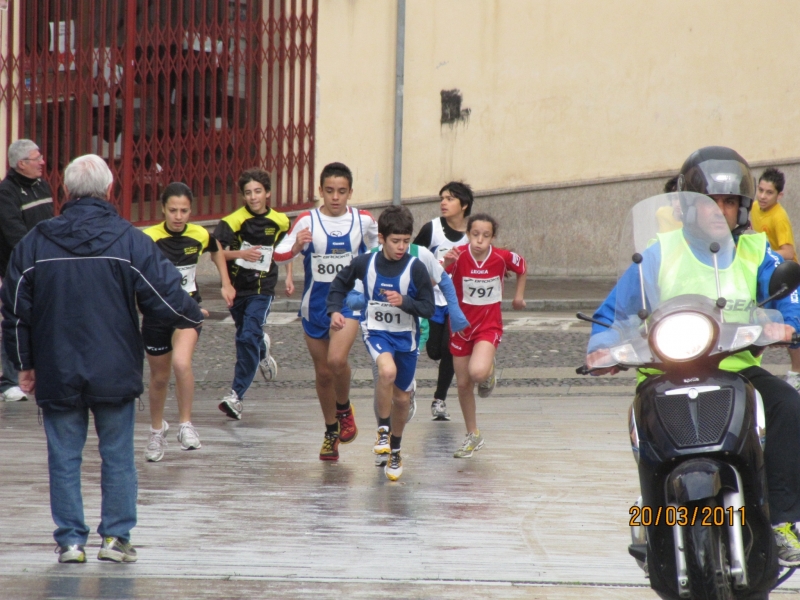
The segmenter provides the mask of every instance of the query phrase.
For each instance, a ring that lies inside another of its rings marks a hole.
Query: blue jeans
[[[51,512],[57,528],[54,532],[55,542],[61,546],[86,543],[90,530],[85,522],[81,488],[81,474],[82,452],[87,438],[90,408],[94,417],[95,427],[99,440],[99,450],[102,461],[101,472],[101,520],[96,532],[103,537],[117,537],[126,542],[130,540],[130,531],[137,524],[136,508],[138,485],[134,456],[135,399],[119,403],[94,403],[89,406],[84,404],[74,409],[60,410],[45,406],[42,411],[45,431],[47,438]]]
[[[0,341],[0,366],[2,369],[2,376],[0,376],[0,393],[3,393],[12,387],[19,385],[17,372],[6,353],[4,344]]]
[[[234,305],[229,309],[236,325],[236,336],[235,341],[237,358],[232,386],[238,397],[242,399],[255,378],[260,360],[266,357],[263,327],[266,323],[273,297],[257,294],[234,299]]]

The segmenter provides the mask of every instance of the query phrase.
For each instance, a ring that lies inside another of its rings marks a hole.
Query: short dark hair
[[[492,234],[496,237],[498,233],[499,227],[498,223],[494,218],[489,215],[485,213],[480,213],[469,217],[467,225],[467,234],[471,229],[473,223],[477,221],[482,221],[490,223],[492,226]]]
[[[255,181],[261,184],[267,192],[271,191],[271,181],[269,172],[259,167],[254,167],[243,171],[239,178],[237,183],[241,193],[244,194],[244,186],[251,182]]]
[[[352,172],[347,166],[340,162],[334,162],[326,165],[323,169],[320,175],[320,187],[323,187],[325,179],[332,177],[344,177],[348,182],[350,188],[352,189],[353,179]]]
[[[399,205],[394,205],[386,208],[380,215],[378,221],[378,228],[379,234],[385,238],[391,235],[412,235],[414,223],[413,215],[407,207]]]
[[[448,191],[455,197],[459,199],[462,207],[466,206],[467,207],[464,213],[465,217],[471,215],[471,210],[474,200],[473,192],[470,186],[464,182],[456,181],[451,181],[443,186],[439,192],[439,196],[441,196],[443,192]]]
[[[175,197],[186,196],[192,204],[194,200],[193,192],[189,186],[182,182],[171,182],[163,190],[160,198],[162,205],[165,205],[170,197]]]
[[[772,167],[768,167],[762,174],[759,179],[759,182],[763,181],[767,181],[772,183],[779,194],[783,191],[785,184],[785,176],[781,171]]]
[[[663,189],[663,193],[671,193],[677,191],[677,186],[679,175],[676,175],[671,178],[665,182]]]

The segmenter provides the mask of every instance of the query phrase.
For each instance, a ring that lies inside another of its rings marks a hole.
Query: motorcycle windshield
[[[644,199],[632,208],[623,226],[619,247],[614,323],[609,330],[593,337],[590,350],[606,349],[615,351],[602,353],[603,359],[589,365],[598,368],[621,364],[636,365],[659,362],[649,350],[648,334],[666,310],[691,314],[681,321],[672,321],[673,326],[660,328],[662,336],[698,337],[698,343],[721,328],[732,331],[730,341],[722,334],[719,341],[727,346],[724,350],[752,345],[764,345],[780,341],[783,329],[769,324],[783,325],[783,317],[777,310],[758,309],[755,304],[758,267],[764,251],[753,238],[740,240],[738,249],[731,232],[730,222],[735,225],[738,214],[738,199],[734,198],[721,206],[708,196],[691,192],[675,192]],[[740,334],[736,329],[737,325],[744,329]]]

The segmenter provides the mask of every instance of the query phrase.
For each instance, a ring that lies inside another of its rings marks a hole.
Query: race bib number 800
[[[501,302],[502,298],[502,290],[500,277],[496,277],[485,279],[465,278],[462,279],[463,285],[463,301],[465,304],[478,305],[487,305]]]
[[[312,279],[317,282],[331,283],[335,279],[336,275],[352,262],[352,254],[351,252],[336,254],[311,254]]]

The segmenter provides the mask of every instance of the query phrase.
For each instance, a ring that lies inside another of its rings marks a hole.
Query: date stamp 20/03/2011
[[[703,526],[719,526],[736,524],[737,516],[741,516],[741,525],[745,526],[745,507],[738,508],[718,506],[714,507],[706,506],[700,507],[672,506],[662,506],[654,507],[633,505],[628,512],[631,516],[629,526],[648,526],[665,524],[670,527],[676,525],[683,526],[687,525],[693,526],[697,523]]]

